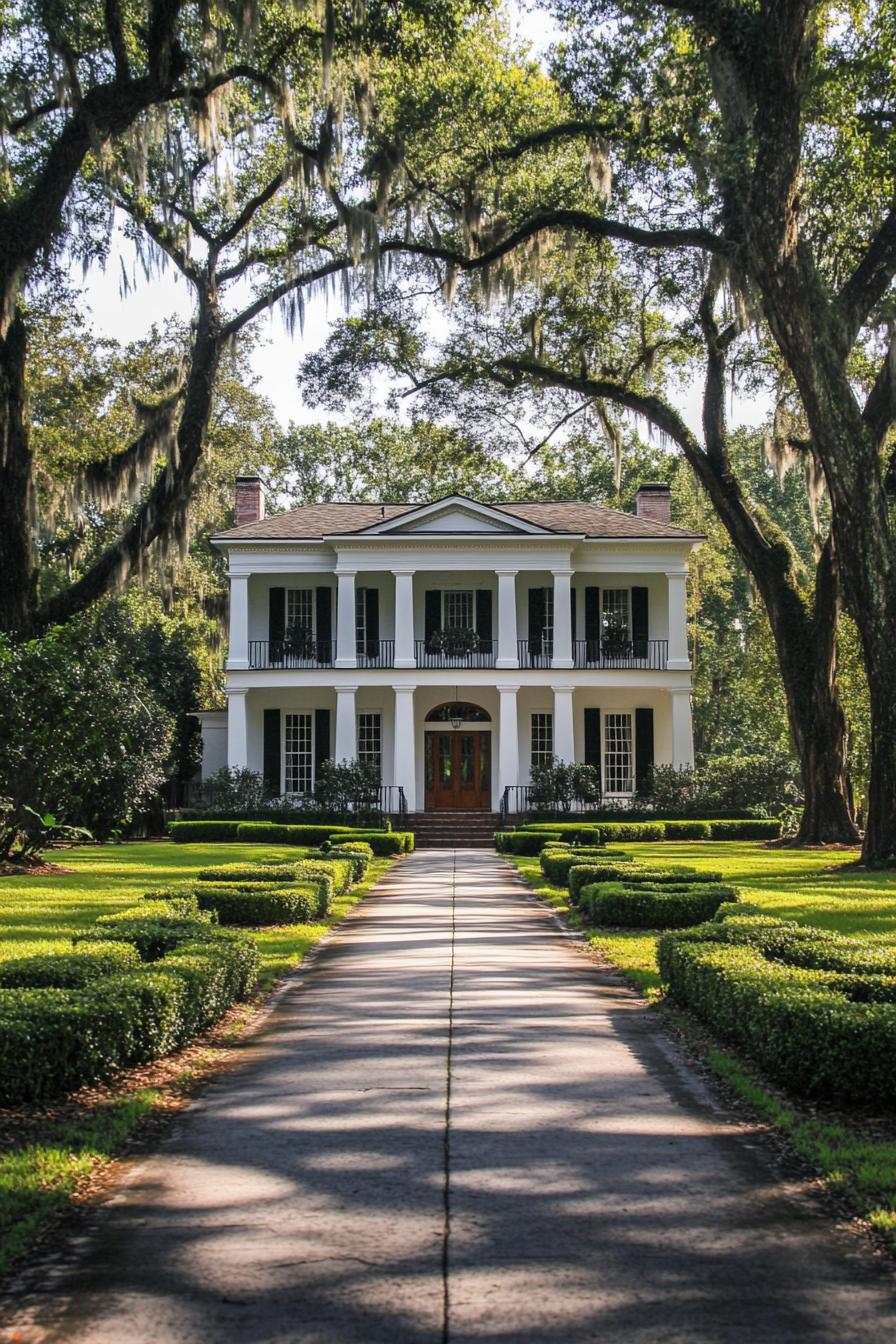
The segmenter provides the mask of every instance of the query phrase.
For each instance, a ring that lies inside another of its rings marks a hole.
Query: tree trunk
[[[896,657],[890,652],[884,668],[867,663],[869,687],[871,691],[871,769],[866,826],[863,849],[863,861],[874,864],[890,858],[896,851]]]
[[[26,409],[25,384],[26,329],[21,312],[17,311],[0,341],[0,629],[17,634],[28,633],[31,628],[36,597],[36,586],[31,529],[33,498],[32,460]]]
[[[859,836],[853,814],[852,794],[847,763],[847,725],[833,676],[834,667],[821,656],[812,660],[813,668],[807,684],[801,679],[785,680],[790,724],[800,759],[804,796],[804,808],[797,839],[804,844],[837,843],[857,843]]]

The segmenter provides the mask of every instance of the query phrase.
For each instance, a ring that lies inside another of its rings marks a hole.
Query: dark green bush
[[[557,886],[566,886],[570,867],[591,862],[597,862],[606,857],[606,850],[602,847],[583,847],[573,849],[547,848],[542,849],[540,857],[540,866],[547,880]]]
[[[147,903],[148,914],[140,907],[132,907],[115,915],[103,916],[96,921],[94,927],[76,936],[74,943],[106,942],[110,940],[130,942],[135,945],[142,962],[153,962],[162,957],[182,942],[216,933],[212,927],[210,914],[202,913],[189,920],[172,913],[156,913],[154,907],[162,903]]]
[[[169,823],[168,832],[171,839],[177,843],[236,842],[239,823],[234,821],[204,820],[202,821],[176,821]]]
[[[603,841],[642,842],[662,841],[665,837],[666,822],[657,821],[642,822],[621,821],[617,822],[602,822],[600,828]]]
[[[391,831],[359,831],[350,835],[351,844],[361,840],[369,845],[376,856],[390,856],[413,852],[414,838],[413,832]],[[328,838],[332,843],[337,844],[346,837],[335,834],[331,834]]]
[[[692,1010],[724,1039],[743,1049],[782,1084],[799,1091],[845,1103],[892,1105],[896,1097],[896,1056],[892,1048],[896,1024],[896,977],[872,972],[845,974],[829,965],[861,964],[862,950],[857,942],[816,928],[806,938],[793,934],[796,927],[782,924],[775,956],[794,956],[798,943],[805,950],[814,943],[813,957],[829,964],[817,969],[769,958],[758,946],[742,940],[749,932],[735,920],[726,920],[677,933],[667,933],[658,940],[660,972],[674,998]],[[770,939],[774,930],[767,917],[752,932],[757,942]]]
[[[238,822],[236,837],[240,843],[254,843],[309,846],[321,844],[335,834],[348,837],[351,833],[351,828],[328,825],[304,824],[291,824],[279,825],[266,822]]]
[[[200,908],[216,912],[220,924],[253,927],[308,922],[317,916],[320,896],[320,884],[294,883],[281,889],[265,883],[251,890],[237,884],[223,886],[205,885],[199,892]]]
[[[584,886],[580,896],[580,906],[591,924],[607,926],[668,929],[688,927],[712,918],[722,903],[736,900],[736,889],[719,883],[633,883],[613,881]]]
[[[0,964],[0,988],[31,988],[52,987],[62,989],[76,989],[104,976],[130,970],[140,965],[140,959],[134,946],[126,941],[109,941],[78,945],[70,952],[37,954],[33,956],[11,959]]]
[[[721,875],[714,873],[699,875],[691,868],[655,869],[635,864],[622,852],[609,850],[603,860],[574,865],[568,870],[567,882],[572,903],[577,905],[583,888],[594,883],[619,881],[664,883],[665,882],[697,881],[718,882]]]
[[[559,831],[550,832],[532,831],[512,831],[496,832],[495,837],[495,847],[499,853],[513,854],[519,856],[535,856],[539,854],[544,846],[552,840],[559,841],[560,837]]]
[[[710,823],[710,839],[715,840],[755,840],[780,838],[782,831],[781,820],[714,821]]]
[[[709,840],[711,836],[711,823],[707,821],[695,820],[673,820],[664,822],[665,834],[664,838],[668,841],[675,840]]]
[[[303,879],[313,876],[320,877],[329,877],[333,887],[334,896],[341,896],[348,890],[352,883],[353,865],[346,859],[331,854],[320,854],[311,859],[304,860],[300,869]]]
[[[161,957],[146,965],[101,977],[78,988],[0,989],[0,1104],[13,1105],[54,1100],[79,1087],[109,1077],[121,1069],[150,1060],[179,1047],[222,1015],[236,1000],[245,997],[257,977],[258,949],[247,936],[195,920],[160,919],[133,919],[116,924],[116,936],[133,944],[139,954],[148,951]],[[98,946],[109,937],[101,927],[82,935],[78,942],[79,955],[89,956],[82,945]]]
[[[298,863],[274,863],[270,864],[256,863],[244,864],[234,863],[214,866],[200,870],[198,874],[199,882],[213,882],[217,884],[235,882],[268,883],[276,883],[280,885],[296,880],[299,868]]]
[[[372,849],[366,843],[351,841],[333,846],[322,856],[345,860],[351,865],[352,875],[352,885],[363,880],[373,856]]]

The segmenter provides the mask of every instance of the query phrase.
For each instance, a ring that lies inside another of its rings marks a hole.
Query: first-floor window
[[[541,712],[531,714],[531,766],[536,766],[550,763],[553,757],[553,717],[551,713]]]
[[[311,793],[313,778],[313,733],[311,713],[285,713],[284,761],[285,765],[285,793]]]
[[[360,763],[374,766],[381,778],[382,757],[381,746],[382,737],[381,728],[381,715],[377,712],[363,712],[358,715],[358,759]]]
[[[604,789],[607,794],[623,794],[632,792],[632,717],[630,713],[607,713],[605,717],[604,736]]]

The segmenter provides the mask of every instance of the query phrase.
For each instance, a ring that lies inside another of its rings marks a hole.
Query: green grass
[[[146,890],[195,877],[199,869],[216,863],[256,861],[260,859],[294,860],[301,852],[294,847],[226,844],[182,845],[140,842],[115,846],[84,847],[51,855],[56,862],[75,871],[69,874],[0,878],[0,959],[69,948],[72,935],[91,926],[98,915],[113,912],[138,902]],[[91,1107],[77,1108],[63,1120],[50,1117],[33,1140],[0,1155],[0,1275],[49,1222],[70,1204],[84,1182],[117,1152],[138,1123],[161,1103],[160,1091],[143,1087]],[[392,859],[374,859],[363,882],[337,900],[330,921],[251,931],[261,951],[259,990],[265,992],[300,960],[392,864]],[[186,1082],[198,1070],[185,1069],[181,1081]]]
[[[865,873],[850,868],[858,852],[774,850],[753,842],[664,842],[623,846],[638,860],[663,866],[680,865],[720,871],[724,880],[740,887],[742,899],[761,906],[770,914],[883,943],[896,943],[896,871]],[[855,1211],[896,1251],[896,1140],[867,1133],[861,1124],[807,1109],[785,1099],[764,1083],[758,1072],[726,1048],[712,1047],[701,1052],[714,1072],[756,1111],[760,1118],[783,1134],[793,1149],[820,1174],[830,1189],[846,1197]],[[661,994],[654,934],[637,931],[584,929],[576,910],[568,905],[568,890],[547,883],[537,859],[507,856],[537,893],[587,937],[648,999],[657,1000]],[[677,1024],[700,1051],[704,1034],[684,1014],[671,1010]]]

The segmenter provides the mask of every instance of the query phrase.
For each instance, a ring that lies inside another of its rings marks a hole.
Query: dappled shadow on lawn
[[[849,1253],[708,1104],[698,1082],[669,1057],[649,1010],[564,943],[543,913],[513,888],[497,888],[507,872],[490,857],[464,854],[456,910],[450,902],[452,857],[421,857],[392,872],[361,918],[350,922],[288,994],[267,1030],[245,1048],[244,1065],[212,1089],[116,1207],[100,1220],[97,1237],[67,1287],[38,1313],[59,1340],[294,1341],[317,1344],[473,1341],[577,1344],[581,1341],[851,1344],[896,1327],[896,1316],[876,1271]],[[452,989],[450,1129],[445,1126]]]

